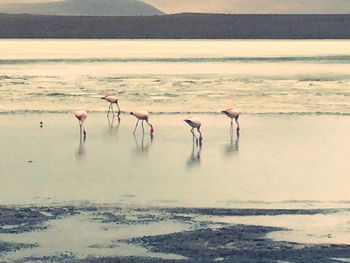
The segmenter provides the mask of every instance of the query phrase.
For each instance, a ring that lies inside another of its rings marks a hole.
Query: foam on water
[[[243,62],[265,62],[278,63],[291,62],[314,63],[329,63],[333,64],[346,63],[350,63],[350,56],[346,54],[342,55],[334,56],[296,56],[274,57],[184,57],[174,58],[168,57],[158,58],[156,57],[140,58],[70,58],[42,59],[0,59],[0,65],[13,64],[35,64],[58,63],[95,63],[118,62],[128,63],[129,62],[169,62],[173,63],[184,62],[193,62],[197,63],[212,62],[234,62],[238,63]]]
[[[0,93],[0,112],[30,112],[34,111],[47,112],[65,112],[72,111],[77,108],[84,108],[92,112],[101,112],[106,110],[107,105],[100,100],[101,95],[109,93],[119,95],[122,110],[127,111],[140,108],[144,108],[151,112],[162,113],[203,112],[214,113],[230,106],[238,107],[242,113],[292,113],[313,114],[317,113],[346,115],[350,113],[350,80],[317,81],[313,80],[270,80],[262,79],[256,82],[246,81],[232,77],[195,77],[159,76],[155,77],[137,76],[114,80],[115,79],[89,76],[76,77],[74,81],[66,77],[57,78],[35,77],[31,78],[13,77],[1,80]]]
[[[122,110],[128,111],[143,108],[151,112],[162,113],[204,112],[213,113],[232,106],[244,113],[263,114],[270,113],[327,114],[350,115],[350,75],[349,71],[350,57],[349,41],[166,41],[155,41],[139,40],[135,41],[85,40],[30,40],[26,41],[12,40],[1,40],[0,45],[0,113],[29,112],[66,112],[81,108],[94,112],[105,111],[106,105],[98,98],[103,94],[109,93],[119,95]]]

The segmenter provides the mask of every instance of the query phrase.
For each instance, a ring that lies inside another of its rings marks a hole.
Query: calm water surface
[[[348,157],[350,153],[350,141],[348,137],[350,122],[347,116],[303,116],[283,115],[279,116],[241,115],[242,132],[239,138],[234,134],[230,136],[229,120],[224,116],[202,115],[204,140],[201,149],[193,143],[189,128],[183,121],[186,115],[157,115],[150,118],[156,127],[154,139],[150,138],[147,129],[144,137],[139,130],[135,137],[131,134],[136,120],[131,115],[123,115],[119,127],[116,122],[110,128],[105,114],[90,114],[87,121],[88,138],[85,144],[79,145],[79,130],[77,122],[72,114],[27,114],[23,115],[0,115],[0,143],[2,151],[0,162],[1,174],[0,199],[3,204],[59,203],[70,202],[112,203],[120,205],[226,207],[291,207],[300,206],[308,208],[329,206],[334,207],[347,206],[350,199]],[[39,128],[39,121],[44,121],[44,128]]]
[[[0,113],[0,146],[3,156],[0,160],[0,199],[2,204],[20,204],[66,202],[116,203],[124,205],[199,206],[225,207],[252,206],[292,207],[297,206],[346,206],[350,198],[348,187],[350,183],[348,161],[350,145],[349,135],[350,93],[350,41],[334,41],[226,41],[200,40],[196,41],[130,40],[0,40]],[[105,114],[100,113],[107,109],[107,104],[99,99],[105,93],[118,94],[122,110],[127,112],[142,108],[151,112],[156,129],[155,138],[131,134],[135,119],[123,113],[121,123],[110,129]],[[183,118],[200,113],[203,119],[204,143],[202,149],[193,145],[189,130],[183,122]],[[229,122],[225,117],[209,113],[218,113],[229,105],[241,110],[242,136],[230,136]],[[79,146],[77,123],[70,113],[77,109],[85,109],[89,112],[87,143]],[[44,129],[39,128],[39,121],[44,121]]]

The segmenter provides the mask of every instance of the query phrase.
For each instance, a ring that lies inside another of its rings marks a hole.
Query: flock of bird
[[[196,141],[201,144],[203,139],[202,134],[200,130],[202,123],[201,119],[197,117],[192,117],[194,118],[189,118],[184,120],[191,128],[191,132]],[[135,133],[140,120],[142,124],[142,131],[144,126],[144,120],[150,128],[150,134],[153,135],[154,131],[154,126],[150,123],[149,118],[149,112],[142,110],[138,111],[132,112],[129,113],[138,119],[137,120],[133,133]],[[113,118],[116,114],[113,107],[115,103],[118,110],[117,114],[119,118],[121,111],[118,102],[118,96],[106,95],[100,98],[110,103],[109,106],[107,116],[112,112]],[[80,135],[85,141],[87,134],[86,130],[84,126],[84,122],[87,118],[87,111],[80,110],[75,112],[75,117],[78,119],[80,128]],[[233,123],[233,118],[235,121],[237,126],[236,129],[237,135],[239,135],[240,129],[239,123],[238,121],[240,114],[237,110],[233,110],[231,107],[221,112],[231,119],[231,126]],[[199,135],[198,139],[194,132],[194,129],[197,129]]]

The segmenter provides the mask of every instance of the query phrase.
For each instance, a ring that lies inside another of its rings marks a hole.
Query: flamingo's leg
[[[108,109],[107,116],[108,117],[109,117],[111,106],[111,104],[110,104]]]
[[[116,104],[118,109],[118,118],[121,112],[118,102],[117,100]]]
[[[85,128],[83,125],[83,133],[84,137],[83,135],[83,141],[85,142],[86,141],[87,133]]]
[[[138,126],[139,120],[137,120],[133,133],[134,134],[135,134],[137,126]]]
[[[115,112],[114,111],[113,104],[111,102],[111,106],[113,117],[115,117]]]
[[[194,128],[192,128],[191,131],[192,134],[194,139],[196,140],[196,144],[198,144],[198,140],[195,134],[194,133]]]
[[[196,137],[194,133],[194,127],[193,129],[192,127],[191,132],[194,138],[195,137]]]
[[[81,144],[83,141],[83,131],[82,127],[80,123],[80,120],[79,123],[79,128],[80,142]]]
[[[235,121],[237,125],[236,132],[238,136],[240,132],[240,126],[238,120],[239,117],[238,117],[234,119],[236,120]]]
[[[142,120],[142,131],[144,135],[144,120]]]
[[[200,130],[200,127],[197,128],[199,135],[199,144],[202,145],[202,134]]]

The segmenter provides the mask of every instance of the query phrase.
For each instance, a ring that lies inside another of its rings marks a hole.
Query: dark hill
[[[350,15],[228,15],[206,14],[178,14],[176,15],[150,16],[141,17],[137,16],[118,17],[80,16],[49,16],[27,15],[0,15],[0,38],[136,38],[155,38],[210,39],[350,39]]]
[[[0,5],[0,11],[5,13],[20,14],[31,14],[54,15],[72,15],[78,16],[82,15],[97,16],[139,16],[158,15],[162,15],[162,12],[150,5],[138,0],[65,0],[65,1],[41,3],[26,3],[8,4]]]

